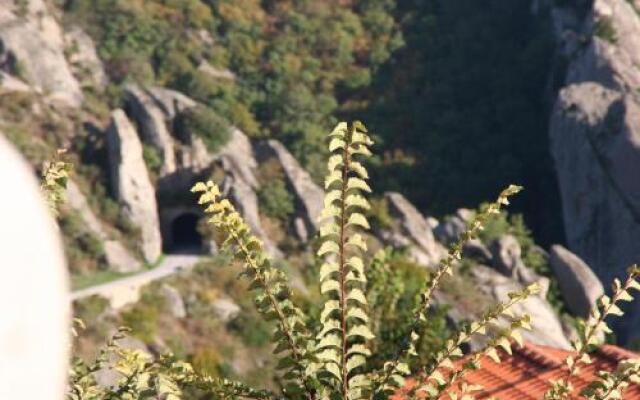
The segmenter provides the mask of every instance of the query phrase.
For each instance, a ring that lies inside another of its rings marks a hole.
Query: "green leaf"
[[[364,264],[361,258],[356,256],[353,256],[347,260],[346,265],[347,265],[352,268],[359,273],[359,274],[364,275]]]
[[[345,141],[339,137],[335,137],[331,139],[329,146],[329,151],[332,152],[339,149],[344,149],[346,145]]]
[[[340,190],[335,189],[330,191],[325,195],[324,202],[324,208],[328,208],[330,207],[341,198],[341,194],[342,194]]]
[[[349,238],[346,243],[346,245],[348,245],[359,248],[360,249],[364,252],[368,251],[367,250],[367,246],[366,243],[360,234],[354,234],[349,237]]]
[[[340,305],[339,301],[335,300],[327,300],[324,305],[323,310],[321,313],[321,321],[326,321],[331,314],[335,311],[339,311],[340,309]]]
[[[485,353],[488,357],[494,361],[494,362],[499,363],[501,362],[500,358],[495,348],[489,348]]]
[[[333,171],[338,169],[339,166],[343,164],[343,158],[342,154],[334,154],[329,158],[327,166],[329,172],[333,172]]]
[[[339,252],[339,245],[332,241],[325,241],[321,246],[317,253],[317,255],[321,257],[322,256],[326,254],[333,253],[338,254]]]
[[[320,236],[323,237],[334,235],[338,235],[339,233],[339,229],[337,224],[333,222],[330,222],[320,227]]]
[[[338,281],[334,280],[327,280],[321,283],[321,293],[324,294],[328,293],[332,291],[339,292],[340,290],[340,286]]]
[[[349,301],[354,301],[364,305],[368,304],[365,296],[361,289],[357,288],[352,288],[347,295],[346,300]]]
[[[349,271],[346,276],[345,279],[347,282],[351,282],[366,283],[366,278],[364,274],[358,273],[354,273],[354,271]]]
[[[328,277],[335,273],[339,272],[339,267],[337,263],[333,262],[326,262],[321,266],[320,271],[320,281],[323,281]]]
[[[355,318],[360,320],[364,322],[368,322],[369,318],[365,311],[362,309],[358,307],[353,307],[348,309],[346,316],[348,318]]]
[[[325,189],[328,189],[333,185],[337,183],[342,184],[342,175],[341,171],[337,170],[336,170],[327,175],[325,179]]]
[[[353,177],[349,178],[348,177],[347,186],[347,190],[361,190],[367,192],[371,192],[371,189],[367,183],[363,180],[359,178]]]
[[[354,370],[354,369],[362,366],[366,364],[366,358],[360,354],[356,354],[352,356],[347,360],[347,372],[349,373]]]
[[[362,196],[358,194],[351,194],[346,197],[345,203],[346,207],[358,207],[365,210],[369,210],[370,209],[370,205],[368,201]]]
[[[359,226],[364,229],[370,229],[370,226],[365,216],[359,213],[354,213],[349,216],[347,223],[347,226],[351,225],[355,225]]]
[[[342,380],[340,369],[337,364],[331,363],[329,363],[324,366],[324,369],[336,378],[341,382]]]
[[[331,207],[326,207],[322,210],[320,215],[318,219],[320,221],[322,221],[326,219],[330,219],[335,218],[340,216],[340,212],[341,212],[339,208],[335,206],[329,206]]]
[[[325,336],[318,342],[317,347],[318,349],[331,348],[341,348],[342,344],[342,340],[340,336],[336,334],[330,334]]]
[[[348,150],[349,154],[354,155],[358,154],[362,155],[366,157],[370,157],[372,154],[368,148],[364,145],[357,145],[353,146],[350,146]]]
[[[335,137],[344,138],[348,130],[348,124],[345,122],[339,122],[335,127],[333,130],[329,135],[331,137]]]
[[[365,356],[369,356],[371,355],[371,351],[363,344],[358,343],[351,346],[350,346],[347,352],[348,357],[349,356],[353,354],[360,354]]]
[[[368,327],[365,325],[358,325],[350,328],[347,333],[347,337],[361,337],[367,340],[369,340],[375,338],[375,337]]]
[[[340,321],[334,319],[330,319],[323,323],[323,327],[321,331],[318,335],[319,339],[323,337],[330,332],[335,331],[341,331],[341,328]]]
[[[355,161],[351,161],[349,165],[350,170],[354,172],[362,179],[368,179],[369,177],[368,172],[364,166],[359,162]]]

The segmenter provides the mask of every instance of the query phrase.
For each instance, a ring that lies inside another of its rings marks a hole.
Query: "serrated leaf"
[[[334,203],[341,199],[341,194],[342,194],[340,190],[335,189],[326,193],[324,200],[324,208],[328,208],[334,205],[332,204]]]
[[[365,311],[362,309],[358,307],[353,307],[348,309],[346,316],[348,318],[355,318],[360,320],[364,322],[368,322],[369,318]]]
[[[340,321],[332,319],[329,319],[323,323],[323,327],[321,331],[318,335],[319,339],[323,337],[327,334],[333,331],[341,331],[341,328]]]
[[[346,145],[345,141],[341,138],[337,137],[335,137],[331,139],[329,146],[329,151],[332,152],[339,149],[344,149]]]
[[[328,174],[325,179],[325,189],[328,189],[333,185],[337,183],[342,183],[342,175],[341,171],[337,170],[335,170]]]
[[[341,338],[339,335],[335,334],[330,334],[325,336],[319,341],[317,345],[317,349],[332,348],[341,348],[342,342]]]
[[[317,253],[317,255],[321,257],[326,254],[333,253],[338,254],[339,252],[339,248],[338,244],[332,241],[325,241],[321,246]]]
[[[347,352],[348,357],[349,356],[353,354],[360,354],[366,356],[370,356],[371,352],[365,345],[358,343],[359,344],[354,344],[350,346]]]
[[[354,273],[354,271],[349,271],[346,276],[345,279],[347,282],[351,282],[366,283],[366,278],[364,274],[358,273]]]
[[[364,264],[361,258],[356,256],[351,256],[353,257],[349,258],[345,265],[347,265],[360,273],[360,274],[364,274]]]
[[[368,172],[364,166],[360,163],[356,161],[352,161],[349,165],[350,170],[354,172],[362,179],[368,179],[369,177]]]
[[[346,365],[348,374],[356,368],[363,366],[366,362],[366,358],[363,356],[359,354],[355,354],[348,359]]]
[[[364,229],[370,229],[370,226],[365,216],[359,213],[354,213],[349,216],[348,220],[347,225],[355,225],[359,226]]]
[[[368,201],[362,196],[358,194],[351,194],[346,197],[345,203],[346,207],[358,207],[364,210],[368,210],[370,209],[370,205]]]
[[[333,154],[329,159],[327,165],[329,172],[331,172],[338,169],[339,166],[343,164],[343,158],[342,154]]]
[[[320,236],[323,237],[334,235],[338,235],[339,234],[339,230],[338,226],[334,222],[330,222],[320,227]]]
[[[431,374],[430,379],[434,380],[438,385],[443,385],[445,382],[445,380],[441,372],[437,370]]]
[[[619,301],[624,301],[629,302],[634,300],[633,296],[630,295],[627,290],[623,290],[619,293],[618,298]]]
[[[334,206],[330,206],[328,207],[324,207],[321,212],[319,218],[318,216],[318,221],[322,221],[326,219],[332,219],[338,217],[339,217],[341,212],[339,207]]]
[[[357,325],[350,328],[347,333],[347,337],[361,337],[367,340],[373,339],[375,337],[371,332],[369,328],[365,325]]]
[[[505,337],[502,337],[498,339],[497,344],[499,346],[503,349],[510,355],[512,354],[511,343],[510,345],[509,339]]]
[[[347,302],[348,301],[354,301],[359,303],[366,306],[367,302],[366,297],[361,289],[357,288],[352,288],[348,293],[346,297]]]
[[[335,300],[329,300],[325,302],[323,309],[321,313],[321,321],[326,321],[329,316],[335,311],[341,310],[340,309],[340,305],[339,301]]]
[[[327,280],[321,283],[321,293],[324,294],[328,293],[332,291],[339,292],[340,290],[340,286],[338,281],[334,280]]]
[[[332,131],[329,135],[331,138],[331,136],[343,138],[346,134],[348,130],[348,124],[345,122],[339,122]]]
[[[324,281],[327,277],[329,277],[333,274],[339,272],[339,267],[337,263],[333,262],[327,262],[323,263],[320,269],[319,278],[320,276],[320,281]]]
[[[362,179],[356,177],[352,177],[347,179],[347,190],[361,190],[367,192],[371,192],[371,189],[367,183]]]
[[[364,252],[368,251],[367,250],[367,246],[366,243],[360,234],[354,234],[349,237],[349,238],[346,243],[346,245],[348,245],[359,248],[360,249]]]

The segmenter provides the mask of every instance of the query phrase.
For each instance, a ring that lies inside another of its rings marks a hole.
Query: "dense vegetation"
[[[416,205],[434,215],[450,213],[460,206],[474,206],[508,182],[519,181],[528,187],[531,195],[515,203],[514,209],[522,214],[541,243],[563,242],[557,190],[547,148],[547,98],[554,47],[545,15],[532,15],[528,0],[478,2],[470,0],[430,0],[270,1],[244,0],[172,1],[70,0],[65,3],[66,17],[82,24],[94,37],[112,83],[107,92],[114,103],[119,101],[123,84],[129,81],[160,84],[184,91],[210,108],[218,126],[226,119],[251,136],[281,139],[318,181],[323,177],[323,134],[335,121],[334,116],[365,116],[382,144],[383,151],[373,171],[381,189],[402,189]]]

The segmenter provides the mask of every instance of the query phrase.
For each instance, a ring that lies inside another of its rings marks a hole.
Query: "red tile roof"
[[[486,357],[482,358],[482,365],[479,370],[467,372],[464,379],[469,384],[482,386],[483,390],[472,394],[476,399],[523,400],[541,400],[548,389],[548,383],[549,379],[565,378],[564,360],[571,352],[549,347],[526,343],[522,348],[514,348],[512,357],[501,352],[502,363],[497,363]],[[639,355],[612,345],[604,345],[592,356],[593,364],[582,367],[579,375],[572,379],[576,394],[596,379],[596,372],[602,370],[614,370],[620,360],[640,357]],[[624,393],[624,400],[640,400],[640,385],[632,385]],[[392,400],[406,399],[404,394],[416,384],[414,379],[409,379],[405,391],[394,396]],[[464,358],[457,362],[458,367],[468,359]]]

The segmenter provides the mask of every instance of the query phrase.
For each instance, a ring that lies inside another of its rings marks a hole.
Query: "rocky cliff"
[[[559,47],[559,57],[567,62],[566,76],[557,96],[552,112],[550,128],[551,148],[561,192],[563,213],[568,246],[585,260],[607,286],[616,277],[622,277],[627,267],[640,261],[640,95],[640,16],[635,2],[622,0],[596,0],[590,5],[581,9],[574,5],[553,10]],[[640,338],[640,313],[636,302],[629,310],[630,316],[618,331],[623,342]]]

